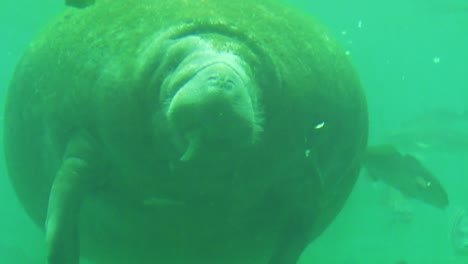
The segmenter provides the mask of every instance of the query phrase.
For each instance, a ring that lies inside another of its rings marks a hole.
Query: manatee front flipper
[[[79,229],[80,209],[83,199],[89,192],[91,187],[96,180],[92,178],[95,169],[96,160],[95,147],[92,143],[92,139],[87,132],[81,131],[71,137],[67,145],[61,165],[53,181],[50,193],[47,214],[47,218],[45,227],[48,258],[48,264],[79,264]]]

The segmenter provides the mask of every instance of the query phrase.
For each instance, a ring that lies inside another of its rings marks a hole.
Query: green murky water
[[[309,1],[303,0],[289,0],[292,4],[315,16],[335,34],[349,54],[357,68],[368,97],[370,125],[370,143],[384,143],[390,141],[401,146],[407,152],[419,158],[440,181],[449,194],[450,204],[445,210],[440,210],[413,199],[409,199],[397,191],[380,182],[374,182],[364,175],[360,177],[353,192],[344,208],[338,217],[319,239],[311,243],[301,259],[300,264],[313,263],[361,264],[380,263],[385,264],[468,263],[468,250],[456,253],[451,242],[456,228],[464,228],[454,224],[462,211],[468,209],[468,2],[464,0],[398,0],[394,1],[346,0]],[[46,22],[64,8],[62,1],[5,0],[0,3],[0,96],[2,104],[0,111],[2,117],[4,96],[15,66],[28,43]],[[7,178],[2,154],[0,158],[0,216],[0,263],[45,263],[43,235],[25,214],[16,198]],[[464,239],[460,231],[458,239]],[[406,134],[410,126],[412,132]]]

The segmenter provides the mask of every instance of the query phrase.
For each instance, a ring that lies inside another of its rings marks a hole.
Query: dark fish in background
[[[448,195],[438,180],[433,176],[431,172],[427,169],[414,157],[407,154],[403,155],[394,147],[390,145],[369,146],[366,153],[366,158],[364,162],[364,166],[369,176],[376,180],[380,180],[403,193],[405,195],[424,202],[437,208],[443,209],[449,204]]]
[[[437,110],[429,111],[418,117],[402,123],[396,131],[384,138],[384,141],[396,146],[401,150],[405,150],[412,153],[419,152],[440,152],[465,155],[468,154],[468,111],[459,112],[439,109]]]
[[[65,4],[68,6],[70,6],[78,8],[84,8],[94,4],[95,2],[95,0],[65,0]]]

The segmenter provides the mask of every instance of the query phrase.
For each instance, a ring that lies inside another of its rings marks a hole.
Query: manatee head
[[[216,48],[210,42],[194,36],[177,41],[173,46],[168,59],[178,61],[171,72],[167,73],[161,85],[161,98],[165,107],[165,115],[174,135],[174,141],[181,154],[181,160],[186,161],[202,158],[207,152],[221,156],[229,156],[253,144],[261,130],[258,103],[258,90],[248,65],[242,58],[229,50]],[[175,58],[170,58],[171,54]]]

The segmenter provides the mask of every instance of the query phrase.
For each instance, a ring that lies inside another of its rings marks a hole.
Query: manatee
[[[297,262],[304,248],[326,228],[343,206],[359,173],[367,141],[367,109],[365,96],[349,58],[325,28],[308,16],[279,2],[267,0],[256,1],[102,0],[84,9],[68,9],[47,26],[28,47],[19,63],[9,86],[5,111],[4,134],[8,174],[19,199],[29,216],[44,230],[49,264],[77,264],[83,257],[96,263],[233,264],[292,264]]]

